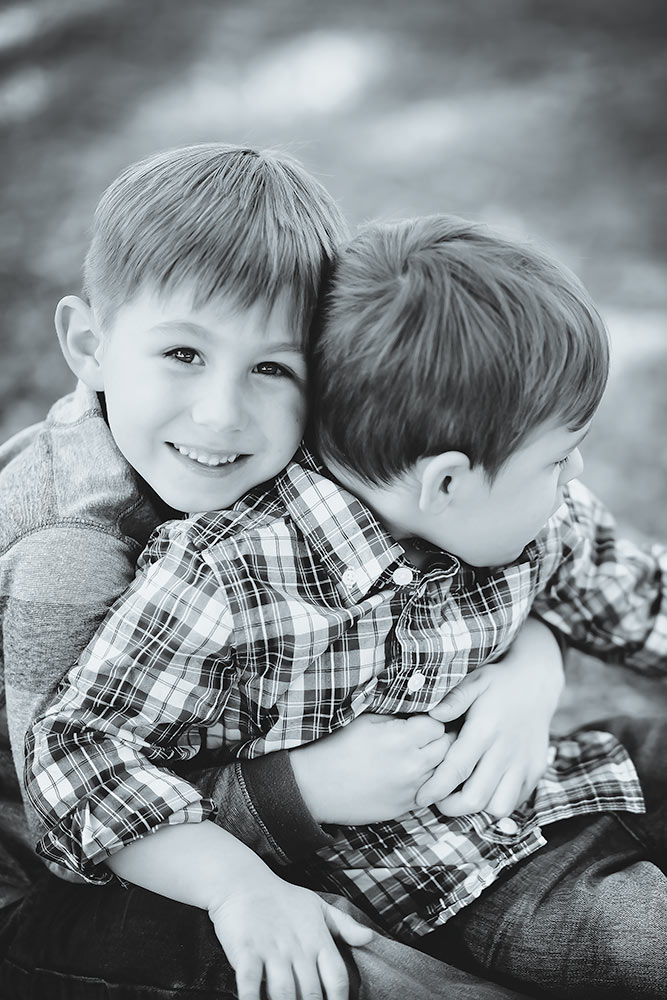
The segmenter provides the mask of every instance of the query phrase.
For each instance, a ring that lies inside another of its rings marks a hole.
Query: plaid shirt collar
[[[331,578],[359,596],[367,594],[392,565],[409,565],[412,572],[419,572],[410,561],[402,544],[391,537],[370,510],[356,497],[333,480],[311,452],[303,446],[275,483],[276,492],[288,515],[325,566]],[[459,560],[450,554],[433,549],[421,540],[414,539],[415,546],[430,554],[429,572],[444,577],[454,577],[460,570]]]

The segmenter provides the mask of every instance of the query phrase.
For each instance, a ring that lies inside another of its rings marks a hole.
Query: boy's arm
[[[542,563],[541,588],[533,604],[533,612],[565,635],[572,646],[605,660],[616,662],[648,674],[664,674],[667,669],[667,549],[662,545],[639,546],[619,537],[614,519],[602,504],[580,483],[573,481],[566,490],[565,505],[551,521],[536,543]]]
[[[121,877],[150,890],[207,911],[218,938],[236,974],[239,1000],[258,1000],[262,998],[327,996],[331,1000],[344,1000],[348,995],[348,972],[332,938],[341,938],[353,947],[369,943],[374,933],[311,891],[281,880],[250,850],[214,824],[206,821],[199,824],[164,828],[116,853],[109,861],[110,867]]]
[[[33,723],[51,701],[61,680],[89,643],[112,604],[125,591],[134,577],[139,544],[93,525],[60,524],[26,534],[3,554],[1,562],[2,600],[0,624],[2,632],[7,726],[14,765],[23,799],[24,811],[33,844],[44,834],[43,825],[25,793],[23,776],[25,738]],[[264,758],[229,763],[194,776],[204,796],[213,798],[218,809],[216,821],[269,861],[283,863],[315,850],[330,840],[306,808],[295,781],[286,751]]]
[[[120,600],[77,667],[71,670],[60,694],[28,740],[28,792],[51,828],[41,845],[44,856],[79,871],[90,881],[107,881],[106,865],[123,877],[152,890],[207,910],[220,941],[237,973],[240,999],[258,1000],[264,982],[267,996],[320,995],[322,989],[340,1000],[347,995],[347,972],[332,938],[339,935],[351,945],[367,944],[373,934],[308,890],[283,882],[249,849],[205,818],[212,808],[192,786],[161,766],[189,758],[197,748],[193,735],[197,725],[220,717],[235,675],[232,662],[220,658],[230,639],[230,618],[220,598],[219,584],[194,552],[188,562],[181,553],[149,565]]]
[[[113,852],[162,825],[201,821],[212,816],[215,807],[194,786],[167,768],[192,759],[199,749],[199,727],[220,719],[236,676],[229,649],[230,617],[215,575],[196,550],[166,543],[161,557],[145,566],[112,610],[78,664],[70,670],[57,697],[29,734],[26,779],[27,792],[49,830],[37,848],[43,857],[83,874],[89,881],[106,881],[109,877],[104,865]]]

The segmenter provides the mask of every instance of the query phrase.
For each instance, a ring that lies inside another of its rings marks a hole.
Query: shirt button
[[[350,587],[354,586],[357,582],[357,576],[356,572],[352,569],[348,569],[343,572],[342,578],[343,582],[346,586]]]
[[[426,681],[425,675],[419,671],[415,671],[409,678],[407,682],[407,688],[409,692],[414,693],[422,689]]]
[[[515,835],[519,830],[518,824],[510,817],[502,817],[496,821],[495,825],[498,831],[506,835]]]
[[[404,586],[412,582],[414,574],[410,568],[406,566],[399,567],[393,572],[392,577],[393,582],[400,586]]]

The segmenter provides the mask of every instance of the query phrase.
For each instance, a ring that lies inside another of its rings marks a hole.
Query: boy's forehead
[[[259,296],[250,303],[245,302],[231,292],[221,291],[204,296],[194,283],[186,284],[181,283],[173,288],[142,287],[119,311],[140,320],[146,328],[168,331],[176,328],[203,336],[210,335],[230,323],[238,323],[258,334],[275,339],[275,333],[284,328],[284,342],[301,348],[302,324],[296,324],[296,307],[287,294],[279,294],[273,302],[267,296]]]
[[[548,450],[562,451],[573,450],[581,444],[590,429],[591,421],[587,422],[584,426],[576,429],[563,422],[552,421],[537,428],[529,437],[521,450]]]

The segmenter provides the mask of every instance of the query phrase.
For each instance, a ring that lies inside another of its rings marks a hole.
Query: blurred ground
[[[0,4],[0,294],[1,298],[0,439],[42,416],[49,404],[72,385],[52,333],[52,310],[62,293],[78,290],[87,229],[97,197],[123,165],[158,148],[213,138],[287,147],[323,179],[353,221],[446,210],[501,225],[546,243],[578,272],[598,300],[613,333],[614,373],[606,398],[586,445],[586,479],[635,537],[667,537],[667,378],[666,187],[667,9],[661,0],[466,0],[375,0],[187,0],[29,0]],[[559,721],[562,726],[619,707],[640,715],[667,707],[667,687],[575,659]]]

